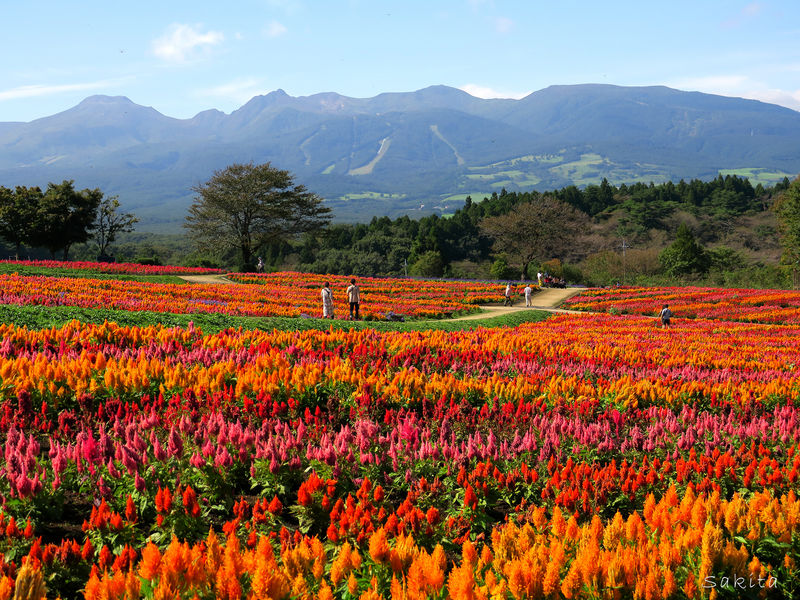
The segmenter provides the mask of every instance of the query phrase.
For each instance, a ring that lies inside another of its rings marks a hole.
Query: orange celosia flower
[[[12,579],[7,576],[3,576],[0,580],[0,600],[10,600],[12,596],[14,583]]]
[[[430,595],[436,595],[443,585],[445,577],[444,571],[440,568],[439,559],[435,559],[424,550],[420,550],[410,567],[408,573],[406,580],[407,594],[409,598],[413,600],[426,598]]]
[[[349,542],[345,542],[345,543],[340,550],[338,555],[331,565],[330,578],[335,587],[348,575],[352,567],[352,565],[350,561],[351,549]]]
[[[412,536],[406,536],[402,533],[396,540],[395,545],[390,552],[389,562],[394,573],[399,573],[406,570],[412,562],[417,552],[417,549]]]
[[[468,564],[474,566],[477,561],[477,552],[474,545],[470,540],[466,540],[462,545],[462,560],[464,564]]]
[[[161,553],[157,546],[151,542],[149,542],[142,551],[142,556],[138,571],[139,575],[145,579],[150,580],[155,579],[159,575],[161,567]]]
[[[289,580],[276,563],[272,547],[267,538],[262,535],[259,540],[255,551],[251,587],[255,600],[279,599],[288,595],[291,589]]]
[[[334,600],[333,591],[324,579],[318,593],[317,600]]]
[[[358,581],[353,573],[351,572],[348,579],[348,591],[354,595],[358,591],[359,587]]]
[[[385,530],[382,527],[378,529],[371,535],[369,545],[369,554],[376,563],[384,564],[388,561],[391,551],[388,545],[387,538]]]

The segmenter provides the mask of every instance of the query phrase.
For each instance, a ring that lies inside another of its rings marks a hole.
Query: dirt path
[[[577,312],[555,308],[563,301],[581,292],[583,288],[568,288],[564,289],[552,288],[545,288],[531,297],[533,306],[529,307],[525,306],[524,300],[517,299],[514,305],[510,307],[504,306],[480,306],[481,312],[451,319],[447,319],[453,321],[470,320],[474,320],[503,315],[522,310],[543,310],[551,312],[566,313]]]
[[[182,279],[190,283],[201,284],[231,284],[236,283],[220,274],[214,275],[190,275],[178,276]]]

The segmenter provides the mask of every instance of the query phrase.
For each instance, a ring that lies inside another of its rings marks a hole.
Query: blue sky
[[[0,121],[28,121],[66,110],[92,94],[122,95],[171,117],[188,118],[211,107],[230,113],[254,96],[280,88],[296,97],[331,91],[354,97],[370,97],[382,92],[414,91],[437,83],[459,88],[481,97],[519,97],[554,84],[604,83],[628,86],[655,85],[762,100],[800,110],[800,4],[797,0],[753,1],[718,0],[667,1],[487,0],[246,0],[221,2],[172,0],[128,2],[99,1],[27,0],[3,2],[0,8]]]

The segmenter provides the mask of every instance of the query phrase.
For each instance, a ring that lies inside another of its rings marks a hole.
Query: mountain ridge
[[[45,185],[49,181],[74,179],[79,187],[100,187],[105,193],[118,195],[125,208],[140,214],[143,229],[171,228],[181,221],[191,200],[191,188],[233,162],[267,162],[292,172],[297,180],[328,200],[340,220],[355,220],[382,214],[393,216],[452,212],[467,194],[480,197],[504,188],[512,190],[548,189],[599,182],[604,177],[614,184],[643,180],[659,181],[714,177],[721,170],[738,170],[769,183],[800,171],[800,112],[758,101],[677,90],[663,86],[625,87],[605,84],[553,85],[517,100],[476,98],[461,90],[439,85],[411,92],[386,92],[370,98],[353,98],[330,92],[294,97],[279,89],[253,98],[229,114],[212,108],[185,119],[172,118],[123,96],[91,95],[69,110],[28,122],[0,123],[0,185]]]

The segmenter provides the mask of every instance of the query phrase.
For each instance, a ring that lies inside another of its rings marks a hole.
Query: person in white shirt
[[[524,293],[526,305],[526,307],[530,307],[532,306],[531,301],[532,289],[530,285],[528,283],[524,289]]]
[[[512,295],[512,284],[508,281],[504,294],[504,306],[513,306]]]
[[[329,282],[326,281],[321,291],[322,302],[323,306],[323,318],[334,319],[334,310],[332,296],[332,291],[330,288]]]

